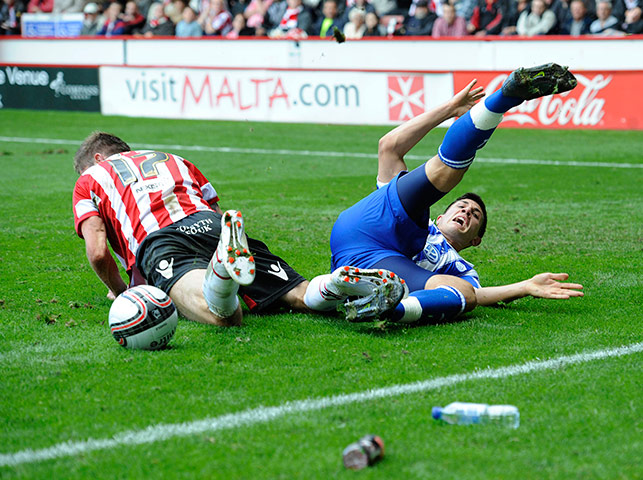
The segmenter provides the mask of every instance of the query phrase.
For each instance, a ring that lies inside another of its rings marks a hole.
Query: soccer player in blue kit
[[[378,151],[378,189],[339,215],[331,234],[332,268],[331,281],[321,285],[319,291],[331,295],[336,292],[332,287],[342,281],[355,282],[379,269],[394,272],[403,279],[411,293],[403,300],[403,290],[393,281],[375,288],[372,295],[345,302],[347,318],[353,321],[367,321],[381,316],[393,322],[407,323],[448,320],[479,305],[491,305],[527,296],[555,299],[583,296],[581,284],[563,283],[569,276],[564,273],[542,273],[522,282],[496,287],[481,287],[477,274],[472,265],[461,257],[459,252],[471,246],[479,245],[486,229],[487,215],[485,204],[477,194],[469,193],[457,198],[434,222],[429,219],[429,208],[458,184],[473,161],[477,150],[483,147],[501,121],[504,113],[526,100],[571,90],[577,85],[575,77],[565,68],[553,63],[537,67],[518,69],[511,74],[500,89],[481,101],[484,95],[482,87],[474,88],[476,79],[446,103],[399,126],[380,139]],[[437,155],[408,173],[403,156],[433,128],[452,117],[459,117],[447,131]]]

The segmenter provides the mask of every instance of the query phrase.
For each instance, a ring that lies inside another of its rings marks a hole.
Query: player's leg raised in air
[[[368,312],[372,318],[385,313],[391,320],[409,323],[419,320],[447,320],[476,307],[475,280],[459,278],[463,264],[456,252],[481,242],[476,230],[486,218],[486,210],[480,199],[466,198],[437,219],[436,224],[454,252],[451,262],[455,270],[435,268],[431,271],[417,265],[413,259],[422,249],[427,238],[430,207],[458,184],[473,161],[477,150],[485,145],[506,112],[526,100],[570,90],[576,86],[576,78],[565,68],[552,64],[518,69],[511,74],[500,89],[476,104],[482,96],[481,89],[473,89],[474,81],[443,106],[414,118],[381,138],[378,155],[378,190],[341,214],[331,233],[331,247],[334,267],[347,264],[363,268],[385,269],[396,273],[405,279],[412,294],[393,308],[386,309],[386,302],[379,313]],[[453,116],[460,116],[447,131],[437,154],[423,165],[408,173],[399,173],[406,168],[403,156],[435,126]]]
[[[249,285],[254,280],[255,272],[254,258],[250,254],[244,228],[244,222],[240,211],[230,210],[225,212],[221,218],[221,229],[217,247],[206,269],[199,268],[188,271],[171,288],[170,295],[183,316],[195,321],[223,326],[241,325],[242,314],[237,295],[240,285]]]

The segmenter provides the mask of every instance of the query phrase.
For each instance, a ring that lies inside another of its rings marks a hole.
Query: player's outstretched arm
[[[85,240],[87,257],[90,264],[97,275],[101,280],[109,289],[108,298],[110,298],[110,292],[114,297],[125,291],[127,287],[120,274],[118,267],[115,262],[107,245],[107,238],[104,221],[98,216],[92,216],[83,222],[81,226],[81,231]]]
[[[395,177],[399,172],[407,169],[404,157],[429,131],[450,118],[463,115],[484,96],[483,87],[473,88],[477,81],[475,79],[447,102],[429,111],[417,116],[392,130],[380,139],[378,149],[378,182],[387,183]]]
[[[581,297],[585,294],[581,291],[584,287],[580,284],[572,283],[562,283],[570,276],[566,273],[541,273],[529,279],[516,283],[502,286],[488,287],[483,287],[476,290],[476,296],[478,305],[489,306],[502,302],[507,303],[520,298],[531,296],[536,298],[557,299],[568,299],[572,297]]]

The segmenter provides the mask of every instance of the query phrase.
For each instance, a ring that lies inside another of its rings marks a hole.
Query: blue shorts
[[[333,270],[340,266],[347,265],[363,268],[375,268],[380,261],[390,257],[398,257],[397,262],[405,260],[416,267],[423,277],[429,277],[433,274],[415,265],[411,258],[421,251],[424,246],[428,233],[427,228],[421,228],[409,217],[400,200],[397,189],[400,174],[387,185],[375,191],[351,207],[340,214],[332,229],[330,243],[332,256],[331,265]]]
[[[332,269],[345,265],[363,268],[383,268],[394,272],[406,281],[410,291],[423,290],[428,279],[437,274],[454,274],[443,271],[434,272],[419,266],[412,259],[423,250],[429,234],[429,207],[445,195],[428,182],[423,165],[408,173],[402,172],[388,184],[380,188],[345,211],[341,213],[332,229],[330,242],[332,255],[331,262]],[[473,276],[456,275],[472,284],[476,288],[480,287],[475,272]]]

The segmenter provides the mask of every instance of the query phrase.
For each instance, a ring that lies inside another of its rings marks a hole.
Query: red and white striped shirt
[[[151,233],[172,224],[198,211],[209,210],[219,199],[214,188],[201,172],[193,164],[178,156],[160,152],[144,150],[116,154],[89,168],[82,174],[76,183],[73,196],[73,206],[76,233],[82,237],[81,224],[91,216],[98,216],[104,221],[110,245],[124,267],[129,273],[135,264],[135,255],[142,241]]]

